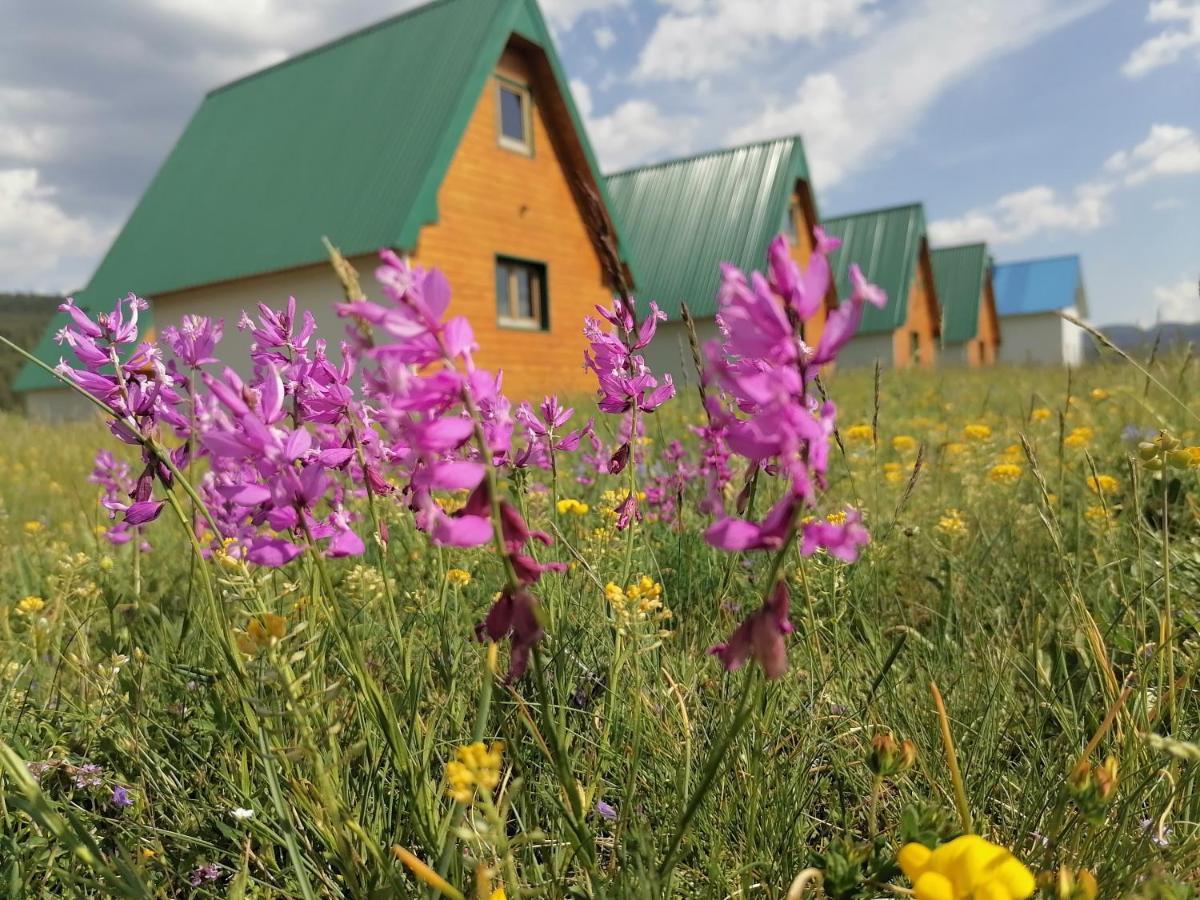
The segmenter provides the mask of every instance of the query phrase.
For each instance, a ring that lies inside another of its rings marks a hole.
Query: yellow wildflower
[[[1060,867],[1057,876],[1057,897],[1061,900],[1096,900],[1098,893],[1098,884],[1093,874],[1088,869],[1081,869],[1075,872],[1065,865]]]
[[[1099,527],[1106,526],[1112,521],[1113,517],[1111,510],[1101,505],[1098,504],[1089,506],[1085,511],[1084,516],[1090,525]]]
[[[559,500],[556,505],[557,511],[561,515],[565,515],[570,514],[578,516],[586,515],[590,509],[589,505],[574,499],[567,498]]]
[[[446,575],[446,581],[452,585],[457,587],[461,587],[469,584],[471,580],[471,576],[469,572],[460,568],[452,568],[447,570]]]
[[[827,522],[836,525],[841,525],[845,523],[846,519],[846,514],[844,510],[839,510],[829,513],[826,517]]]
[[[969,440],[980,441],[986,440],[991,437],[992,432],[990,427],[984,424],[978,423],[972,423],[964,426],[964,434]]]
[[[898,452],[904,453],[913,451],[916,447],[916,441],[911,435],[898,435],[892,438],[892,448]]]
[[[946,444],[944,448],[945,454],[949,457],[959,456],[967,450],[967,445],[961,442],[951,442]]]
[[[1096,401],[1101,401],[1106,400],[1110,396],[1107,390],[1100,388],[1094,388],[1090,393],[1091,398]]]
[[[1092,439],[1094,435],[1094,429],[1084,426],[1079,426],[1072,429],[1064,439],[1064,443],[1067,447],[1078,448],[1086,446]]]
[[[1116,493],[1120,490],[1120,485],[1117,479],[1111,475],[1103,474],[1095,476],[1090,476],[1087,480],[1087,486],[1094,493],[1098,494],[1111,495]]]
[[[897,859],[901,869],[913,885],[914,895],[918,900],[1023,900],[1033,894],[1037,886],[1033,873],[1007,849],[975,835],[963,835],[932,850],[920,844],[910,843],[902,848]]]
[[[499,785],[504,746],[502,742],[493,742],[489,747],[479,741],[456,749],[455,758],[446,765],[447,792],[456,802],[467,804],[473,800],[477,789],[489,794]]]
[[[236,641],[240,650],[247,655],[252,655],[282,640],[286,633],[286,618],[273,613],[264,613],[249,620],[245,632],[235,632]]]
[[[1032,409],[1031,417],[1032,421],[1037,422],[1044,421],[1050,418],[1052,414],[1050,409],[1043,407]]]
[[[1022,468],[1018,465],[1011,463],[1002,463],[992,466],[988,473],[988,478],[995,483],[1006,484],[1011,484],[1016,482],[1022,475]]]
[[[40,597],[31,595],[23,598],[16,605],[17,610],[23,614],[34,615],[42,611],[45,606],[45,601]]]
[[[612,608],[616,621],[616,628],[622,633],[627,633],[632,627],[646,623],[660,626],[672,617],[672,612],[662,601],[663,589],[662,585],[645,575],[623,589],[618,585],[610,581],[604,589],[605,598]],[[669,633],[664,627],[658,629],[653,636],[659,638],[666,638]]]
[[[958,537],[967,534],[967,526],[961,512],[956,509],[948,509],[939,519],[936,530],[947,537]]]
[[[900,464],[896,462],[888,462],[883,464],[882,469],[887,482],[892,484],[901,483],[904,479],[904,473]]]
[[[24,523],[23,528],[26,534],[32,535],[36,535],[42,532],[45,527],[41,521],[35,520],[31,520]]]
[[[1019,444],[1011,444],[1004,449],[1001,454],[1004,460],[1010,462],[1016,462],[1022,459],[1024,455],[1022,448]]]
[[[867,442],[872,440],[874,436],[874,430],[870,424],[861,423],[848,427],[845,432],[845,438],[851,442]]]

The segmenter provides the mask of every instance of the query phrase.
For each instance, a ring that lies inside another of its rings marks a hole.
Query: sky
[[[1200,320],[1200,0],[541,0],[593,144],[605,172],[787,133],[803,135],[821,214],[834,215],[918,200],[924,203],[934,247],[986,239],[998,262],[1069,253],[1081,253],[1094,323]],[[0,290],[68,291],[83,286],[209,88],[411,6],[411,0],[0,0],[0,280]]]

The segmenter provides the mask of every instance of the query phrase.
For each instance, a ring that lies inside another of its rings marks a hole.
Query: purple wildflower
[[[133,805],[133,801],[130,797],[126,788],[118,785],[113,788],[110,800],[111,805],[119,809],[124,809]]]

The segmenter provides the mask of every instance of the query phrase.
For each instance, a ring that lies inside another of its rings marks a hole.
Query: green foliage
[[[146,532],[151,549],[111,545],[88,473],[93,449],[114,444],[100,425],[51,428],[0,415],[0,743],[0,894],[7,896],[432,896],[403,858],[422,861],[467,897],[505,886],[509,896],[783,897],[799,872],[816,862],[829,897],[880,897],[907,886],[894,861],[904,843],[940,844],[960,830],[928,682],[941,686],[976,828],[1041,874],[1066,866],[1094,871],[1102,897],[1189,898],[1200,867],[1197,737],[1200,732],[1200,538],[1196,468],[1145,469],[1124,429],[1170,430],[1185,448],[1200,444],[1197,421],[1131,368],[1095,367],[1078,372],[885,373],[877,410],[869,374],[836,372],[826,385],[841,411],[843,449],[835,450],[827,515],[849,502],[863,507],[874,539],[860,563],[849,567],[823,556],[786,561],[793,602],[790,671],[777,682],[722,670],[704,650],[725,638],[761,595],[766,560],[732,561],[699,538],[705,523],[688,497],[681,520],[643,522],[627,570],[625,538],[613,528],[614,498],[563,470],[557,494],[588,506],[559,514],[538,471],[505,486],[533,524],[558,536],[546,553],[573,566],[538,585],[548,631],[529,678],[510,686],[493,677],[488,649],[472,636],[503,576],[494,553],[430,548],[399,502],[384,508],[391,540],[364,558],[270,572],[219,559],[198,562],[170,510]],[[472,742],[504,742],[499,779],[492,793],[458,804],[447,793],[446,766]],[[1087,782],[1110,755],[1119,761],[1114,788],[1082,816],[1067,782],[1096,732]],[[650,429],[649,464],[672,437],[690,442],[691,393]],[[872,739],[883,732],[914,742],[915,763],[869,770]],[[1169,358],[1155,363],[1155,376],[1187,399],[1196,386],[1195,364]],[[711,773],[711,788],[678,841],[678,867],[663,866],[689,800]],[[672,615],[640,605],[643,574]],[[113,804],[115,787],[126,789],[132,806]],[[710,767],[712,749],[728,738],[728,750]],[[1163,617],[1168,578],[1174,609]]]

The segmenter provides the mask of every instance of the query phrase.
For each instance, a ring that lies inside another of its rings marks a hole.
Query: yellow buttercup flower
[[[1064,439],[1064,443],[1067,447],[1076,448],[1080,448],[1085,446],[1091,441],[1094,436],[1094,429],[1084,426],[1074,427]]]
[[[917,900],[1023,900],[1033,894],[1037,886],[1033,873],[1007,849],[975,835],[963,835],[932,850],[918,843],[907,844],[900,851],[897,860],[903,872],[913,885],[913,892]]]
[[[949,509],[945,513],[939,520],[935,530],[948,537],[958,537],[967,534],[967,525],[960,511],[956,509]]]
[[[45,602],[41,597],[29,595],[23,598],[16,605],[17,610],[21,613],[28,615],[34,615],[42,611],[45,606]]]
[[[561,515],[565,515],[569,514],[579,516],[586,515],[590,509],[589,505],[574,499],[567,498],[559,500],[556,505],[557,512]]]
[[[1090,476],[1087,480],[1087,486],[1094,493],[1098,494],[1111,495],[1116,493],[1120,490],[1120,485],[1117,479],[1111,475],[1103,474],[1095,476]]]
[[[1031,420],[1037,422],[1044,421],[1052,417],[1052,413],[1050,409],[1043,407],[1032,409],[1031,416]]]
[[[913,451],[916,447],[916,441],[911,435],[898,435],[892,438],[892,447],[898,452],[904,453]]]
[[[848,427],[844,432],[846,440],[853,442],[867,442],[872,440],[874,436],[874,431],[871,425],[862,423]]]
[[[992,432],[990,427],[984,424],[978,423],[972,423],[964,426],[964,434],[969,440],[980,441],[986,440],[991,437]]]
[[[24,522],[23,529],[26,534],[32,535],[36,535],[42,532],[45,527],[41,521],[33,520]]]
[[[476,788],[489,794],[499,785],[504,746],[502,742],[493,742],[490,746],[479,741],[460,747],[456,750],[455,757],[446,767],[447,792],[457,802],[466,804],[474,800]]]
[[[452,568],[447,570],[446,575],[446,581],[453,586],[461,587],[470,583],[471,579],[470,573],[465,570],[458,568]]]
[[[1020,466],[1012,463],[1002,463],[992,466],[988,473],[988,477],[992,482],[1002,484],[1012,484],[1019,480],[1023,471]]]

